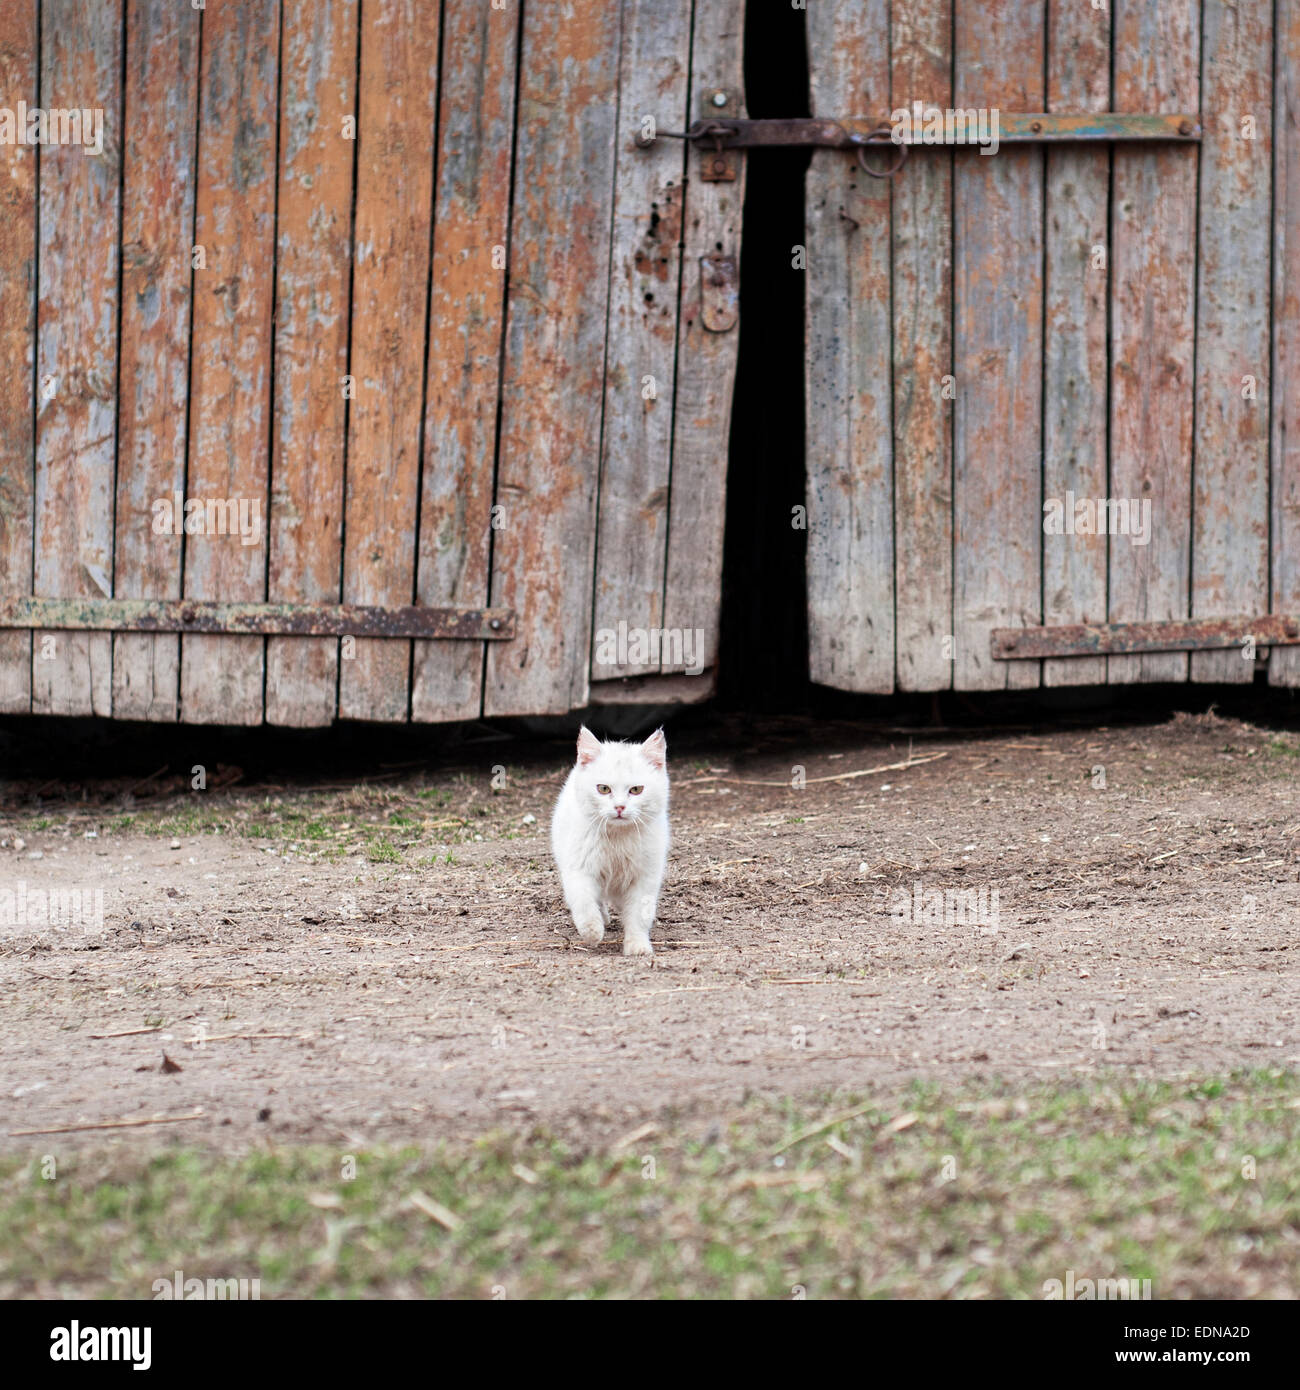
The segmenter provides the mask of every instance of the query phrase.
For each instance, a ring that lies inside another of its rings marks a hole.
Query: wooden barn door
[[[1069,0],[843,0],[808,8],[813,115],[879,121],[912,104],[997,110],[1049,116],[992,156],[954,146],[916,146],[895,178],[872,179],[842,150],[816,150],[807,183],[808,606],[813,680],[850,691],[985,689],[1112,681],[1251,680],[1251,630],[1293,641],[1279,614],[1297,615],[1296,462],[1288,437],[1297,342],[1300,157],[1295,90],[1300,32],[1296,6],[1263,0],[1122,0],[1096,7]],[[1151,503],[1149,541],[1111,534],[1044,534],[1044,503],[1070,496]],[[1062,113],[1100,113],[1108,138],[1041,133]],[[1135,138],[1126,115],[1188,113],[1173,138]],[[1271,650],[1272,679],[1295,681],[1300,664],[1294,644]],[[1032,643],[993,633],[1043,628]]]
[[[728,429],[738,333],[735,314],[723,325],[701,312],[709,265],[716,256],[738,267],[743,165],[729,181],[707,182],[695,177],[693,152],[668,137],[644,143],[648,130],[678,130],[714,110],[742,116],[742,5],[713,0],[607,0],[574,8],[526,4],[501,422],[500,529],[493,532],[492,602],[517,611],[517,638],[489,649],[483,707],[488,715],[563,712],[587,704],[591,683],[676,674],[686,665],[675,645],[635,640],[653,630],[702,631],[705,648],[688,654],[706,668],[716,665]]]
[[[0,142],[0,344],[13,385],[0,399],[0,709],[190,722],[323,724],[339,718],[430,721],[567,712],[590,698],[594,629],[702,629],[696,665],[716,662],[726,448],[737,329],[701,314],[701,282],[718,258],[738,266],[742,181],[688,183],[688,148],[667,138],[642,148],[646,120],[678,130],[709,109],[741,115],[741,6],[721,0],[595,0],[579,6],[488,0],[250,0],[198,9],[176,0],[8,0],[0,17],[0,107],[100,107],[104,150]],[[159,505],[240,503],[262,520],[243,534],[156,525]],[[656,658],[600,664],[597,680],[673,674],[684,666],[669,645]]]

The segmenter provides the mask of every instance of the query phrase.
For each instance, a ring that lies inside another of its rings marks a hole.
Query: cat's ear
[[[641,750],[652,766],[659,770],[663,770],[666,762],[666,738],[662,727],[657,730],[642,743]]]
[[[583,725],[580,729],[577,742],[578,766],[587,766],[596,758],[600,751],[601,745],[598,739]]]

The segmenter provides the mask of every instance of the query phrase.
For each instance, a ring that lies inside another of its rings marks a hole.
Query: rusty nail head
[[[1190,135],[1193,130],[1193,125],[1192,121],[1188,119],[1184,119],[1179,125],[1179,133],[1185,136]]]
[[[1013,638],[1006,640],[1005,645],[1006,649],[1010,650],[1015,648],[1017,645],[1017,640]]]
[[[1036,134],[1042,131],[1042,123],[1039,121],[1035,121],[1031,123],[1031,128]]]
[[[724,91],[720,90],[714,92],[712,99],[712,103],[715,107],[720,108],[726,106],[728,101],[728,94]]]

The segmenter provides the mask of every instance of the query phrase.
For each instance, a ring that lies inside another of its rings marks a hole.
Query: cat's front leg
[[[563,876],[562,883],[565,900],[573,919],[579,937],[588,944],[597,944],[603,939],[607,918],[602,910],[600,893],[596,883],[584,875],[571,873]]]
[[[628,956],[642,956],[654,954],[650,939],[650,931],[655,919],[659,886],[657,882],[643,882],[636,885],[626,895],[620,913],[623,924],[623,955]]]

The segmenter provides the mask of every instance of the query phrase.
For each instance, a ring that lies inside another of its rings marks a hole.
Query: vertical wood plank
[[[1273,0],[1203,0],[1202,104],[1204,131],[1200,160],[1192,586],[1192,616],[1201,618],[1266,612],[1269,600],[1269,417],[1271,246]],[[1192,653],[1190,675],[1194,681],[1252,682],[1255,662],[1240,650]]]
[[[482,605],[488,601],[493,493],[506,279],[504,256],[508,247],[518,25],[517,8],[495,9],[476,0],[445,0],[428,362],[417,592],[420,603]],[[484,658],[482,642],[415,642],[412,718],[423,722],[477,718],[481,710]]]
[[[1276,17],[1274,112],[1275,162],[1273,222],[1274,250],[1272,413],[1271,465],[1272,471],[1272,609],[1283,614],[1300,615],[1300,0],[1279,0]],[[1269,658],[1269,682],[1285,686],[1300,686],[1300,647],[1274,647]]]
[[[1077,499],[1105,499],[1108,485],[1108,377],[1107,362],[1110,151],[1049,147],[1046,157],[1046,232],[1044,430],[1043,499],[1057,499],[1064,510],[1068,493]],[[1054,112],[1103,112],[1110,109],[1110,10],[1068,0],[1050,0],[1047,110]],[[1107,608],[1108,539],[1105,533],[1043,534],[1043,622],[1053,624],[1104,621]],[[1043,680],[1047,686],[1106,683],[1106,658],[1044,661]],[[1131,544],[1125,536],[1109,544]]]
[[[559,713],[585,705],[588,693],[595,502],[604,380],[604,351],[616,134],[620,6],[617,0],[595,0],[581,7],[527,5],[524,10],[500,458],[496,501],[503,511],[493,550],[492,602],[517,610],[517,638],[488,646],[484,705],[487,715]]]
[[[200,13],[169,0],[129,0],[127,21],[126,122],[123,177],[122,288],[114,593],[125,598],[179,598],[181,589],[182,540],[171,528],[155,531],[153,503],[161,498],[170,505],[185,481],[197,104]],[[116,634],[113,638],[113,713],[116,718],[173,721],[178,715],[180,639],[177,635]]]
[[[268,596],[271,601],[336,602],[340,596],[346,408],[343,380],[348,370],[348,347],[354,141],[345,137],[344,120],[356,112],[357,0],[283,0],[277,222],[274,411],[270,500]],[[270,724],[305,727],[330,724],[337,712],[338,640],[280,637],[267,640],[266,719]]]
[[[644,661],[601,662],[600,632],[625,626],[647,630],[662,627],[668,516],[686,150],[679,141],[660,139],[646,149],[637,144],[646,116],[673,130],[688,120],[691,4],[686,0],[625,0],[619,83],[620,108],[606,354],[606,373],[595,578],[593,680],[623,677],[660,669],[647,649]],[[699,183],[691,192],[702,195],[707,186]]]
[[[1041,503],[1043,263],[1043,151],[1003,147],[990,158],[969,149],[956,152],[954,168],[954,351],[956,402],[954,426],[954,563],[956,654],[955,686],[967,689],[1017,688],[1039,684],[1038,662],[992,662],[989,647],[992,628],[1034,625],[1041,621]],[[964,109],[1041,110],[1044,99],[1045,3],[955,1],[955,105]]]
[[[738,288],[746,165],[740,156],[734,181],[706,182],[698,177],[698,166],[688,159],[677,374],[674,393],[673,442],[663,628],[683,635],[660,651],[663,673],[714,668],[718,659],[728,450],[739,335],[739,314],[730,330],[715,333],[704,326],[701,313],[702,257],[727,257],[735,267]],[[745,18],[744,0],[695,0],[692,42],[691,121],[719,111],[712,99],[717,92],[727,96],[723,113],[744,117],[743,45]]]
[[[184,595],[195,598],[256,601],[264,598],[272,374],[272,322],[276,175],[279,0],[249,0],[242,4],[208,6],[203,15],[199,155],[195,241],[203,249],[207,265],[195,273],[191,370],[191,423],[186,498],[205,503],[205,532],[185,535]],[[263,716],[264,638],[185,634],[182,640],[182,719],[188,723],[256,724]],[[235,532],[206,531],[207,502],[256,506],[260,522],[253,545]]]
[[[892,180],[868,177],[854,158],[839,150],[813,151],[805,191],[808,279],[805,377],[808,425],[806,449],[808,522],[807,579],[810,677],[816,683],[862,692],[892,692],[895,669],[890,218]],[[888,104],[890,89],[889,0],[838,0],[813,6],[808,13],[810,86],[814,116],[878,117]]]
[[[362,9],[355,258],[353,284],[351,370],[357,393],[350,410],[344,534],[344,600],[379,606],[410,603],[415,593],[415,518],[418,495],[430,259],[433,176],[432,142],[437,108],[438,0],[368,0]],[[410,641],[357,639],[355,659],[341,662],[340,717],[380,721],[403,721],[409,716]]]
[[[0,360],[6,365],[6,387],[0,394],[0,584],[8,595],[31,594],[35,436],[37,165],[36,147],[15,142],[0,144]],[[31,108],[39,105],[37,0],[12,0],[0,10],[0,103],[15,113],[21,101]],[[0,632],[0,713],[26,713],[31,709],[32,635],[26,631]]]
[[[40,154],[40,218],[34,592],[48,597],[111,596],[116,425],[119,238],[120,231],[122,0],[88,6],[76,0],[44,0],[41,9],[41,98],[47,108],[103,110],[103,153],[96,155],[73,143],[45,145]],[[33,711],[52,714],[107,715],[111,712],[111,636],[106,633],[36,633],[33,648]]]
[[[892,184],[894,472],[897,683],[901,690],[938,690],[952,685],[953,656],[944,639],[953,633],[952,522],[952,409],[943,396],[943,378],[952,372],[952,153],[946,149],[923,149]],[[946,110],[951,104],[952,27],[949,0],[891,6],[891,108],[910,108],[914,101]]]
[[[1112,622],[1189,617],[1194,324],[1194,248],[1196,235],[1196,151],[1177,148],[1117,147],[1113,156],[1111,322],[1111,496],[1152,502],[1151,542],[1144,547],[1122,543],[1110,546],[1109,615]],[[1114,13],[1113,102],[1118,112],[1199,110],[1199,0],[1117,0]],[[1107,658],[1109,683],[1186,680],[1189,662],[1184,652]]]

